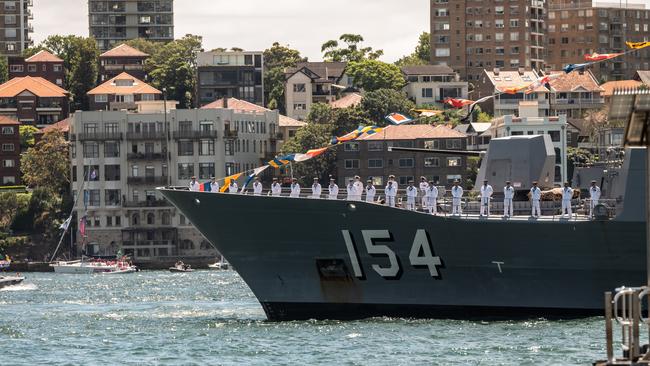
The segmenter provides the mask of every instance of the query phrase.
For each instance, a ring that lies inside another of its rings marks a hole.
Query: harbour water
[[[275,365],[299,364],[378,365],[587,365],[605,355],[603,318],[554,321],[542,319],[511,321],[420,320],[377,318],[354,322],[316,321],[275,323],[266,321],[261,307],[240,277],[233,271],[174,274],[163,271],[147,271],[134,274],[117,276],[87,275],[57,275],[53,273],[29,273],[24,284],[15,288],[0,290],[0,357],[3,365]]]

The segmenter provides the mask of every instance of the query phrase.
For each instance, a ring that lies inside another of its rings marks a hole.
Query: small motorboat
[[[213,264],[209,264],[208,267],[208,269],[213,270],[228,270],[230,267],[229,263],[222,257],[221,260]]]
[[[17,275],[18,276],[4,276],[0,275],[0,289],[11,286],[17,285],[23,282],[25,278],[25,277]]]
[[[191,272],[195,271],[191,268],[191,265],[188,265],[184,264],[181,260],[174,265],[174,266],[169,268],[169,271],[173,273],[184,272]]]
[[[128,262],[123,260],[110,261],[102,260],[94,260],[88,261],[79,260],[75,261],[60,261],[50,264],[56,273],[79,274],[95,274],[99,273],[104,274],[117,274],[132,273],[137,271],[137,268]]]

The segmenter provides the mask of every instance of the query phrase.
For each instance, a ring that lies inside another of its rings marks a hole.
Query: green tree
[[[5,192],[0,194],[0,232],[7,232],[14,219],[18,212],[19,208],[19,203],[17,194],[13,192]]]
[[[367,115],[369,119],[379,126],[385,126],[386,124],[384,117],[391,113],[402,113],[408,115],[415,105],[406,95],[404,92],[398,91],[391,89],[381,89],[369,92],[365,94],[360,107]]]
[[[307,123],[324,124],[333,124],[334,116],[334,109],[328,104],[320,103],[313,104],[307,117]]]
[[[300,52],[276,42],[269,49],[264,50],[264,61],[265,65],[264,86],[265,99],[267,102],[267,107],[271,109],[277,109],[282,113],[286,113],[285,98],[285,68],[296,67],[297,63],[306,61],[306,58],[301,57]]]
[[[418,44],[412,54],[403,57],[396,62],[396,65],[402,67],[402,66],[425,65],[430,63],[431,57],[431,48],[430,33],[424,31],[419,37]]]
[[[335,62],[345,61],[349,62],[353,61],[358,62],[367,59],[376,60],[384,54],[383,50],[373,50],[372,47],[361,47],[361,43],[365,40],[361,35],[351,34],[344,34],[339,37],[339,40],[330,40],[325,42],[321,47],[325,61],[337,61]],[[342,47],[339,41],[346,44]]]
[[[154,42],[146,39],[141,38],[131,39],[124,43],[138,50],[151,56],[157,52],[160,47],[160,43]]]
[[[38,132],[40,130],[34,126],[30,125],[21,125],[19,128],[20,140],[21,150],[25,150],[34,146],[35,141],[34,137],[34,133]]]
[[[476,121],[482,123],[488,123],[492,121],[492,116],[489,114],[485,112],[479,112],[477,117]]]
[[[334,128],[333,124],[327,124],[311,123],[297,131],[294,137],[282,145],[282,154],[298,153],[302,153],[310,149],[320,148],[329,145]],[[301,184],[307,187],[311,185],[314,177],[318,177],[323,182],[328,182],[329,176],[336,168],[336,149],[331,149],[321,155],[305,162],[297,163],[292,165],[294,176],[300,180]]]
[[[70,160],[68,154],[68,145],[61,131],[55,129],[51,131],[46,132],[41,140],[32,148],[28,149],[26,153],[21,156],[21,167],[24,182],[29,186],[38,187],[48,190],[54,194],[60,194],[69,190],[70,176]]]
[[[180,108],[191,108],[193,105],[193,97],[195,85],[195,76],[197,68],[197,54],[202,51],[202,37],[188,34],[181,39],[176,40],[163,45],[159,45],[159,50],[150,57],[146,62],[150,77],[152,86],[160,90],[166,89],[166,94],[169,99],[177,100],[180,104]]]
[[[8,79],[8,61],[7,57],[0,57],[0,83],[4,83],[9,80]]]
[[[365,60],[358,62],[349,62],[346,73],[354,79],[354,85],[366,91],[374,91],[380,89],[387,89],[400,90],[406,83],[403,75],[399,67],[376,60]]]

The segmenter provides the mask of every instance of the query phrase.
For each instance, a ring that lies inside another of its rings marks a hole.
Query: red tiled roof
[[[134,48],[125,44],[120,44],[120,45],[100,55],[100,57],[148,57],[149,55]]]
[[[93,89],[88,92],[87,95],[108,94],[162,94],[162,92],[146,83],[136,78],[125,72],[123,72]],[[129,86],[117,86],[115,82],[118,80],[132,80],[133,84]]]
[[[572,72],[567,74],[563,71],[551,71],[550,74],[564,74],[564,75],[550,81],[550,84],[553,90],[557,92],[570,92],[582,89],[591,92],[599,92],[603,91],[598,82],[590,71],[588,70],[582,73],[578,72]]]
[[[358,105],[362,102],[363,96],[356,93],[351,94],[347,95],[340,99],[330,103],[331,108],[335,109],[339,109],[351,107]]]
[[[635,89],[644,84],[640,81],[632,80],[620,80],[618,81],[610,81],[605,83],[600,86],[604,91],[602,95],[606,97],[612,96],[614,89]]]
[[[70,125],[72,121],[73,117],[68,118],[42,128],[39,132],[40,133],[44,133],[57,129],[64,133],[68,133],[70,129]]]
[[[63,89],[43,78],[27,76],[25,77],[16,77],[1,85],[0,86],[0,97],[7,98],[12,98],[25,91],[27,91],[39,97],[67,97],[70,93]]]
[[[32,56],[26,59],[25,58],[25,62],[63,62],[63,60],[49,52],[45,50],[41,50]]]
[[[484,70],[485,74],[496,89],[503,91],[507,88],[522,87],[530,84],[539,78],[537,74],[533,71],[524,71],[522,74],[517,71],[501,71],[497,74],[493,71]],[[549,92],[543,85],[534,90],[537,92]]]
[[[467,138],[466,134],[455,130],[443,125],[439,125],[435,126],[431,125],[391,125],[384,129],[382,132],[362,137],[361,140],[409,140],[435,138]]]
[[[1,116],[0,114],[0,125],[18,125],[22,124],[18,121],[10,117],[6,116]]]
[[[228,109],[250,112],[266,112],[271,110],[255,104],[235,98],[228,98]],[[304,127],[307,123],[300,121],[294,119],[280,114],[278,123],[280,127]],[[224,98],[216,100],[200,108],[202,109],[220,109],[224,108]]]

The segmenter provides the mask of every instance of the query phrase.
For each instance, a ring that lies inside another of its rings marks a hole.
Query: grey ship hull
[[[497,218],[487,220],[446,218],[359,202],[336,201],[245,196],[172,190],[160,191],[212,242],[241,275],[262,305],[269,320],[326,319],[352,319],[376,316],[471,318],[489,316],[555,316],[566,317],[601,314],[603,307],[603,292],[622,285],[635,285],[645,282],[645,222],[612,221],[531,221],[525,218],[505,222]]]

